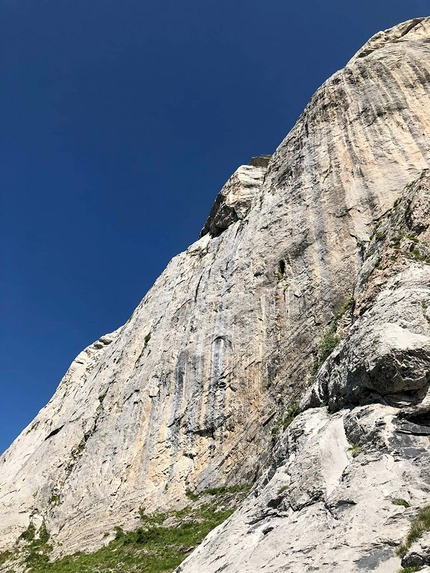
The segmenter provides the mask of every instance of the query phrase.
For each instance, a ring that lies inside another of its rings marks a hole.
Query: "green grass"
[[[0,555],[0,565],[17,556],[23,562],[27,573],[171,573],[205,537],[213,529],[233,513],[234,509],[225,509],[219,498],[209,503],[200,503],[192,507],[187,507],[179,511],[173,511],[165,514],[159,513],[148,515],[140,510],[141,526],[134,531],[126,532],[119,527],[115,527],[115,538],[106,546],[91,554],[80,552],[49,563],[49,555],[52,550],[49,540],[49,535],[43,523],[36,538],[34,527],[29,527],[22,538],[27,540],[27,546],[14,554],[7,552]],[[202,493],[218,496],[228,493],[247,493],[251,487],[247,484],[228,487],[213,488]],[[169,517],[169,526],[162,525]]]
[[[395,249],[399,249],[400,247],[401,242],[403,237],[401,236],[396,236],[392,238],[391,237],[390,241]]]
[[[352,443],[350,444],[349,450],[353,458],[357,457],[361,452],[362,454],[362,449],[358,444]]]
[[[392,504],[399,506],[404,506],[402,507],[409,508],[410,506],[410,504],[405,500],[401,498],[396,498],[392,500]]]
[[[354,303],[354,299],[351,295],[342,305],[334,317],[332,323],[325,331],[318,345],[316,360],[313,362],[308,379],[308,385],[311,386],[314,382],[315,376],[322,365],[340,342],[341,340],[340,336],[336,333],[339,321],[341,320],[343,316],[353,308]]]
[[[332,324],[325,332],[319,344],[318,349],[318,363],[321,364],[324,362],[340,342],[340,337],[336,333],[336,324]]]
[[[278,434],[282,427],[284,429],[288,427],[300,412],[298,403],[293,403],[286,411],[284,414],[279,416],[271,430],[272,437],[272,441],[276,441]]]
[[[416,518],[411,522],[410,529],[406,537],[406,539],[398,548],[396,553],[400,556],[404,556],[413,543],[421,537],[425,531],[430,531],[430,505],[427,505],[420,510]]]
[[[345,313],[352,309],[352,308],[354,304],[354,299],[352,295],[351,297],[346,300],[341,307],[334,317],[334,321],[337,327],[337,324],[342,317],[343,317]]]
[[[419,249],[415,249],[412,251],[412,255],[413,255],[415,259],[420,260],[424,260],[425,258],[426,257],[422,255]]]
[[[5,552],[0,552],[0,566],[2,565],[9,560],[12,556],[12,552],[8,551],[3,551]]]
[[[190,490],[186,490],[186,495],[189,499],[193,501],[197,501],[200,495],[193,492]]]
[[[297,416],[300,412],[299,410],[299,406],[297,403],[293,403],[288,409],[282,421],[282,426],[283,428],[287,428]]]
[[[48,501],[48,503],[54,506],[57,506],[61,504],[61,499],[60,495],[53,493],[52,493]],[[100,400],[100,397],[99,398]]]
[[[50,536],[44,521],[36,535],[36,528],[31,522],[27,529],[19,538],[28,542],[22,553],[23,560],[28,571],[44,571],[49,561],[49,555],[52,550],[52,546],[48,543]]]
[[[30,523],[26,530],[20,535],[19,539],[21,539],[28,542],[32,542],[35,536],[36,530],[36,529],[33,523]]]
[[[184,521],[172,527],[164,527],[160,525],[147,525],[152,520],[149,516],[144,526],[134,531],[125,533],[117,529],[116,538],[105,547],[91,554],[78,554],[64,558],[56,562],[31,569],[35,573],[92,573],[97,570],[104,573],[119,572],[166,573],[174,570],[183,560],[192,548],[199,544],[212,529],[221,523],[231,514],[232,510],[216,512],[212,506],[207,505],[194,512],[189,511],[176,512],[178,517],[188,517],[190,521]],[[161,518],[157,515],[156,522]]]

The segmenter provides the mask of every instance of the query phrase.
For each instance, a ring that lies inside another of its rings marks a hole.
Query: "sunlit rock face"
[[[278,440],[273,464],[267,473],[257,484],[241,508],[223,524],[211,532],[190,557],[177,569],[177,573],[223,572],[234,573],[284,572],[361,573],[366,572],[389,573],[400,571],[402,559],[395,551],[408,534],[411,521],[428,501],[429,436],[420,431],[422,427],[412,423],[410,433],[402,433],[395,407],[372,404],[329,414],[326,407],[310,409],[298,416]],[[424,565],[429,556],[427,535],[427,549],[414,544]],[[403,558],[405,564],[410,553]]]
[[[426,169],[417,180],[408,185],[391,210],[379,222],[371,239],[362,267],[359,272],[354,297],[354,320],[346,335],[327,360],[316,376],[315,383],[302,400],[302,407],[318,406],[323,402],[333,411],[369,400],[375,394],[391,405],[398,407],[421,404],[427,401],[427,394],[430,382],[430,178]]]
[[[429,504],[430,476],[430,272],[430,170],[425,170],[417,181],[406,187],[401,197],[380,221],[367,250],[354,292],[354,306],[345,312],[346,326],[343,339],[321,366],[299,406],[301,412],[285,430],[280,429],[273,448],[272,463],[254,487],[244,504],[230,519],[211,533],[197,550],[177,569],[177,573],[258,573],[263,570],[270,573],[319,571],[324,573],[365,572],[389,573],[419,566],[421,571],[430,571],[430,532],[424,531],[408,545],[407,538],[413,521]]]
[[[93,344],[75,359],[50,402],[0,459],[0,548],[10,546],[31,520],[44,520],[54,540],[67,552],[98,547],[115,525],[134,527],[139,507],[148,511],[184,505],[186,489],[197,492],[212,486],[252,481],[261,474],[270,461],[271,429],[281,408],[300,398],[307,387],[318,341],[340,306],[351,296],[375,222],[394,204],[404,185],[415,179],[430,162],[430,18],[405,23],[369,41],[342,71],[335,73],[314,95],[299,120],[268,163],[240,167],[221,191],[199,240],[173,259],[123,327]]]

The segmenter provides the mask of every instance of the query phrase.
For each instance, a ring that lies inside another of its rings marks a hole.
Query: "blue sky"
[[[4,450],[47,402],[76,354],[94,340],[124,323],[170,259],[196,239],[219,189],[238,165],[248,162],[251,156],[272,152],[291,128],[313,92],[330,75],[341,67],[373,33],[412,17],[429,15],[423,0],[306,1],[266,0],[157,0],[0,0],[0,148],[1,152],[0,267],[0,391],[0,451]]]

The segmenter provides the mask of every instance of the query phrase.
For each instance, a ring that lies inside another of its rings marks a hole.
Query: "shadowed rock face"
[[[50,402],[0,459],[0,547],[8,547],[27,526],[30,519],[44,519],[55,541],[66,542],[64,550],[91,549],[101,544],[104,533],[116,525],[133,526],[140,505],[148,511],[185,504],[185,490],[200,491],[210,486],[254,480],[269,461],[270,428],[278,411],[280,394],[286,404],[299,398],[305,389],[319,337],[353,290],[374,225],[400,195],[403,186],[418,176],[430,160],[430,18],[399,26],[372,41],[317,91],[294,127],[266,166],[241,166],[224,187],[199,240],[173,259],[123,327],[96,342],[76,358]],[[347,453],[335,462],[335,473],[327,478],[333,488]],[[303,506],[300,478],[296,473],[295,507]],[[314,419],[318,427],[327,421],[322,411]],[[339,442],[345,443],[340,430],[333,430]]]

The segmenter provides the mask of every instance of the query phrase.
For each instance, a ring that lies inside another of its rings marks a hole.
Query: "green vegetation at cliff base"
[[[119,527],[115,527],[115,537],[110,543],[93,553],[78,553],[50,562],[49,555],[52,550],[46,535],[43,540],[35,540],[31,530],[27,547],[20,549],[20,561],[25,563],[27,573],[168,573],[173,571],[206,536],[210,531],[220,524],[233,513],[234,509],[247,493],[250,485],[217,488],[198,494],[199,502],[178,511],[147,515],[140,511],[141,526],[134,531],[126,532]],[[8,552],[4,557],[6,562],[12,557],[19,557]],[[12,564],[9,573],[15,572]]]

